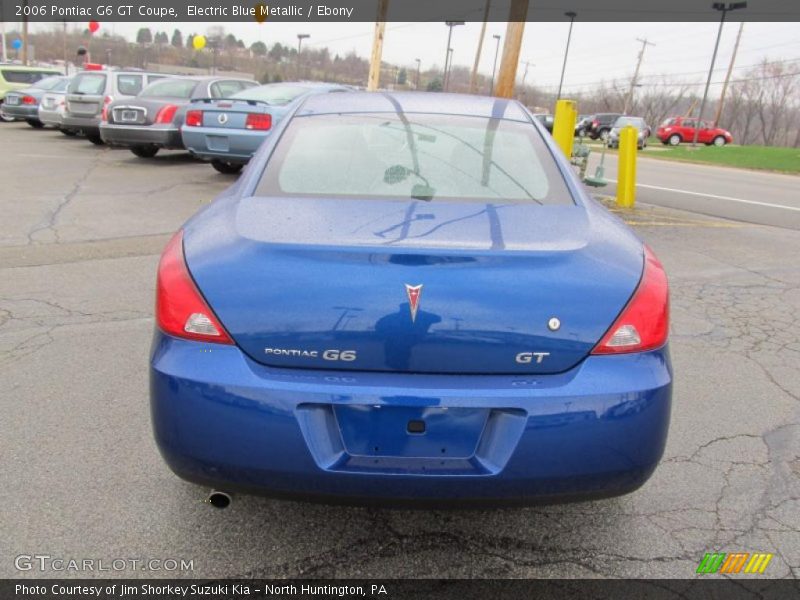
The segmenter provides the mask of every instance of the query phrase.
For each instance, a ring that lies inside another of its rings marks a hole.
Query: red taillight
[[[599,121],[596,119],[592,121],[592,126],[596,128],[597,127],[599,126]]]
[[[272,119],[270,114],[249,113],[246,119],[245,128],[252,130],[269,130],[271,127]]]
[[[156,301],[156,318],[158,326],[162,331],[172,336],[200,341],[227,344],[233,344],[233,342],[196,287],[186,265],[183,250],[183,232],[179,231],[172,238],[163,252],[158,266]]]
[[[101,120],[108,123],[108,106],[114,99],[110,96],[105,96],[101,113]]]
[[[21,100],[23,104],[29,105],[33,105],[37,104],[37,101],[35,97],[27,95],[24,95]]]
[[[656,349],[664,345],[667,341],[669,324],[669,293],[667,277],[661,264],[649,248],[645,246],[645,255],[643,275],[633,296],[619,317],[593,350],[591,354],[610,354],[638,352]]]
[[[190,110],[186,112],[185,125],[190,126],[202,126],[203,118],[203,111],[199,110]]]
[[[178,107],[175,105],[169,104],[164,106],[160,109],[156,115],[155,120],[155,124],[164,124],[171,123],[174,117]]]

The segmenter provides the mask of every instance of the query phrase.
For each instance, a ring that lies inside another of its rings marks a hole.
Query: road
[[[224,512],[203,503],[207,490],[179,480],[166,468],[152,440],[148,403],[147,363],[153,326],[154,278],[159,252],[179,224],[234,181],[176,152],[146,160],[19,124],[3,124],[0,139],[5,174],[0,202],[0,481],[0,577],[85,576],[299,577],[692,577],[704,553],[715,550],[775,553],[764,577],[800,576],[800,269],[800,231],[749,225],[647,205],[623,215],[664,262],[672,285],[671,351],[676,376],[670,436],[663,462],[645,487],[625,497],[595,502],[511,510],[421,511],[332,507],[238,495]],[[22,554],[81,559],[181,559],[194,561],[186,571],[57,572],[17,571],[15,557]]]
[[[646,158],[639,155],[637,163],[637,201],[753,223],[796,229],[800,229],[800,176],[755,171]],[[608,153],[605,159],[605,175],[612,183],[602,192],[614,195],[618,168],[616,153]],[[600,150],[593,148],[587,173],[593,174],[600,160]],[[659,149],[649,149],[644,152],[656,153]]]

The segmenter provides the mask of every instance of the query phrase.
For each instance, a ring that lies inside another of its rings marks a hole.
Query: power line
[[[578,88],[586,88],[611,82],[612,84],[615,78],[603,79],[590,82],[576,83],[569,86],[571,89]],[[643,75],[638,79],[664,78],[669,76],[701,74],[707,71],[694,71],[664,74]],[[701,85],[702,83],[693,82],[685,83],[674,83],[666,82],[664,83],[651,83],[646,85],[653,86]],[[800,62],[799,58],[772,61],[768,61],[766,65],[782,64]],[[735,67],[735,70],[739,70],[756,67],[764,64],[762,60],[757,63]],[[556,85],[547,85],[545,86],[535,86],[540,89],[555,89]],[[746,81],[743,79],[738,79],[731,82]],[[712,82],[712,85],[717,84],[723,82]],[[747,80],[760,79],[759,77],[749,79]],[[773,76],[767,76],[763,78],[770,78]]]

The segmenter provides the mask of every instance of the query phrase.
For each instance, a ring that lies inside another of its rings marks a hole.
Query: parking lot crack
[[[45,218],[31,229],[27,234],[28,244],[32,244],[41,243],[37,240],[33,238],[42,231],[51,231],[55,238],[55,243],[59,243],[60,239],[57,228],[58,221],[62,212],[78,195],[82,190],[84,185],[95,170],[101,163],[105,152],[100,152],[95,159],[94,158],[83,173],[76,181],[70,191],[63,195],[53,210],[51,210]]]

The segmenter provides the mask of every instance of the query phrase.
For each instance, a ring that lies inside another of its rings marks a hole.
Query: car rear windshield
[[[629,117],[620,117],[615,121],[614,126],[616,128],[621,128],[630,125],[641,129],[644,124],[643,119],[639,118]]]
[[[53,76],[56,73],[45,71],[19,71],[12,69],[1,69],[4,80],[9,83],[32,84],[44,78]]]
[[[262,101],[272,105],[284,105],[289,103],[301,95],[308,92],[309,88],[301,86],[286,85],[278,84],[254,87],[236,93],[231,96],[232,98]]]
[[[160,97],[183,98],[187,99],[191,97],[194,90],[197,85],[197,81],[181,79],[168,79],[166,80],[161,80],[146,87],[140,94],[141,97]]]
[[[68,80],[63,77],[55,76],[45,78],[35,83],[30,87],[47,91],[63,91],[66,87]]]
[[[144,75],[121,74],[117,74],[117,89],[120,94],[131,96],[138,95],[142,90],[144,83]]]
[[[99,73],[84,73],[76,76],[71,82],[68,88],[68,93],[99,95],[104,93],[106,82],[106,75]]]
[[[363,114],[303,116],[293,119],[282,136],[262,175],[257,194],[267,196],[397,199],[472,201],[531,202],[541,204],[574,204],[554,159],[537,130],[530,123],[479,117],[419,114]]]

